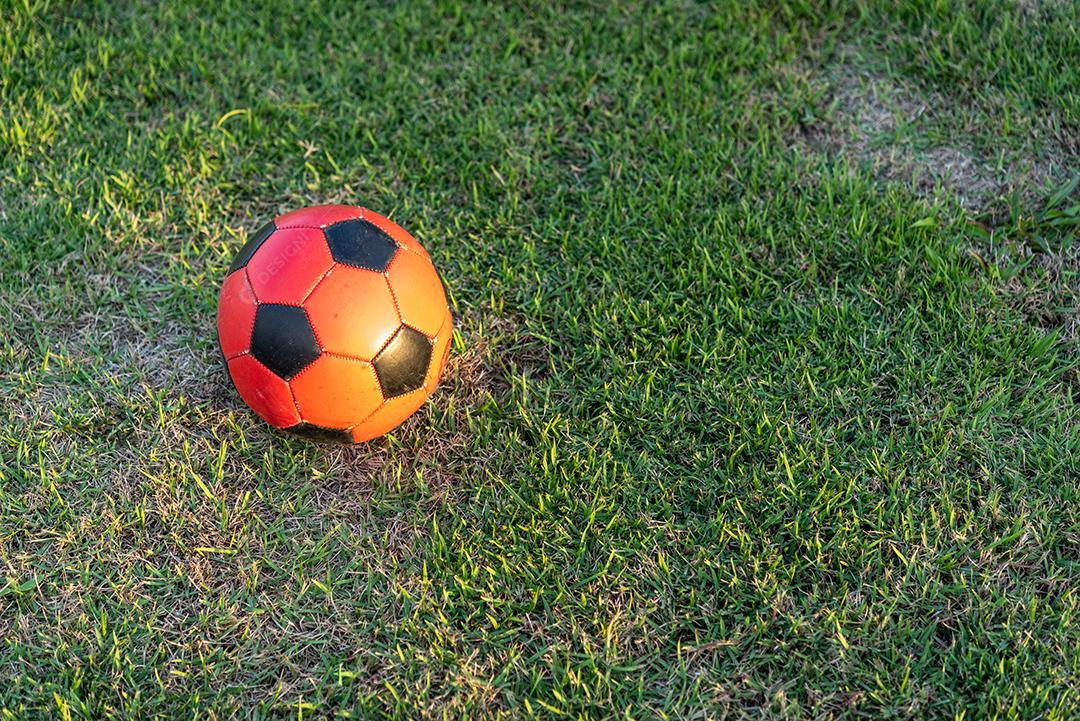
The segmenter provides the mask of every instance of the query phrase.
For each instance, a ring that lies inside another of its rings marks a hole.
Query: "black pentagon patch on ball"
[[[303,422],[285,429],[287,431],[311,441],[350,444],[354,443],[354,439],[349,430],[329,428]]]
[[[256,252],[270,235],[277,229],[272,221],[263,226],[250,236],[248,240],[238,253],[226,274],[228,275],[246,266]]]
[[[390,398],[422,388],[429,365],[432,352],[432,343],[428,337],[410,327],[403,325],[373,360],[373,364],[385,397]]]
[[[261,304],[257,309],[251,342],[251,354],[282,379],[289,380],[318,357],[321,351],[306,313],[301,307],[276,304]]]
[[[329,226],[324,230],[332,256],[336,262],[377,272],[384,272],[398,248],[394,240],[380,228],[365,220],[347,220]]]

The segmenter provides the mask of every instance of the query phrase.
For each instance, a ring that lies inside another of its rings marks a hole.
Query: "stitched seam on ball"
[[[331,222],[323,226],[301,225],[291,225],[278,226],[275,220],[275,230],[294,229],[304,228],[309,229],[324,230],[333,225],[351,220],[363,220],[362,216],[354,218],[345,218]]]
[[[312,321],[307,309],[300,305],[301,310],[303,311],[309,327],[311,328],[313,335],[320,350],[320,355],[325,349],[320,339],[318,331]]]
[[[353,218],[345,218],[331,222],[323,226],[301,225],[278,225],[278,221],[280,217],[273,219],[275,230],[280,229],[305,228],[323,230],[331,225],[350,220],[359,220],[363,219],[363,208],[356,206],[344,206],[354,209],[357,213],[357,217]]]
[[[380,410],[387,405],[388,405],[388,401],[384,398],[383,402],[374,410],[366,416],[351,427],[350,431],[365,423],[369,420]]]
[[[295,374],[289,377],[286,382],[290,384],[294,380],[295,380],[301,376],[311,368],[317,362],[318,358],[315,359],[315,360],[309,363],[305,366],[299,371]],[[321,352],[319,358],[322,354]]]
[[[316,281],[299,302],[302,307],[318,287],[332,272],[338,264],[336,261],[332,261],[330,268]]]
[[[421,253],[410,247],[399,245],[402,249],[411,254],[422,260],[426,261],[430,263],[430,259]]]
[[[368,208],[361,208],[364,214],[360,218],[372,224],[393,240],[398,247],[408,251],[413,250],[407,246],[402,244],[390,231],[375,220],[367,218],[365,214],[369,213],[392,224],[397,225],[393,220],[385,216],[381,216]],[[414,243],[420,247],[420,242],[401,226],[396,226]]]
[[[386,271],[381,274],[391,295],[393,303],[394,303],[397,316],[400,324],[404,325],[405,321],[393,287]]]
[[[295,410],[297,414],[298,422],[306,422],[304,418],[297,399],[293,390],[290,379],[286,384]],[[310,367],[310,363],[308,367]]]
[[[377,227],[398,243],[399,247],[405,247],[400,244],[390,231],[375,220],[370,219],[365,216],[369,213],[375,216],[380,220],[384,220],[388,223],[395,225],[410,239],[414,242],[419,245],[419,241],[400,225],[396,223],[390,218],[379,214],[369,209],[361,207],[363,214],[361,218]]]
[[[370,360],[344,353],[333,352],[327,351],[323,351],[322,354],[329,357],[353,361],[365,364],[371,366],[372,364]]]
[[[433,364],[437,365],[441,363],[441,359],[435,357],[434,352],[435,348],[438,344],[443,332],[447,325],[447,317],[444,317],[443,323],[440,327],[436,335],[432,337],[432,356],[429,361],[429,366],[425,374],[425,380],[422,387],[428,388],[427,377],[431,370]],[[436,376],[435,380],[430,389],[431,393],[437,388],[442,369],[441,367]],[[448,339],[447,350],[443,352],[444,358],[449,348],[449,341]]]
[[[243,268],[244,274],[244,280],[251,292],[252,296],[255,300],[255,314],[252,315],[251,328],[248,334],[248,340],[247,347],[249,351],[252,347],[254,337],[254,333],[259,305],[259,300],[250,281],[247,265]]]
[[[439,328],[436,334],[433,338],[433,341],[437,343],[442,336],[444,329],[446,329],[448,324],[452,326],[452,321],[450,318],[449,308],[447,308],[447,313],[444,314],[444,318],[442,323]]]
[[[416,393],[427,390],[426,386],[422,384],[421,386],[408,391],[391,396],[386,396],[384,391],[384,398],[386,403],[392,400],[397,400]],[[380,381],[380,390],[381,388],[381,379]]]
[[[395,246],[397,250],[390,259],[385,268],[381,271],[377,271],[387,277],[401,253],[399,251],[408,252],[408,249],[394,241]]]
[[[402,323],[390,336],[379,348],[373,355],[371,361],[370,361],[373,365],[374,360],[392,341],[396,336],[400,330]],[[380,389],[381,387],[381,380],[380,382]],[[399,322],[400,324],[400,317]]]
[[[385,274],[389,267],[389,263],[386,269],[380,270],[380,269],[364,265],[353,263],[346,261],[335,261],[335,263],[354,269],[367,271],[379,274]]]

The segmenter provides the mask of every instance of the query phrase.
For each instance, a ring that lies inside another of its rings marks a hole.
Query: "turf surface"
[[[2,1],[0,14],[0,718],[483,718],[1076,718],[1080,713],[1080,433],[1078,355],[1080,112],[1080,40],[1075,2],[914,0],[866,3],[465,4],[127,3]],[[327,449],[271,432],[234,395],[218,362],[212,321],[221,277],[246,234],[283,209],[343,200],[385,212],[420,237],[449,281],[459,324],[447,376],[431,404],[389,438],[353,449]]]

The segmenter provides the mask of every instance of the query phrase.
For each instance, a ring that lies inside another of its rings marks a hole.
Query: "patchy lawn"
[[[1074,2],[737,3],[401,4],[274,2],[27,2],[0,7],[0,712],[2,718],[515,718],[1074,718],[1080,715],[1080,314],[1080,191],[1080,44]],[[446,379],[428,406],[389,437],[354,448],[324,448],[269,430],[234,395],[217,356],[213,317],[222,275],[246,235],[275,213],[309,203],[341,201],[368,205],[415,232],[448,280],[458,323]]]

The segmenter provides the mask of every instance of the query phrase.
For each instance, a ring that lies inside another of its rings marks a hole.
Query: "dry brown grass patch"
[[[873,177],[884,182],[908,184],[917,195],[933,199],[946,190],[967,210],[981,210],[1014,190],[1031,197],[1066,176],[1070,152],[1049,129],[1053,119],[1033,119],[1031,138],[999,157],[990,157],[976,148],[976,138],[997,132],[994,108],[984,109],[979,116],[956,100],[939,92],[921,89],[861,64],[854,51],[844,50],[838,63],[824,71],[820,80],[826,87],[823,105],[828,109],[825,119],[804,128],[805,133],[796,143],[796,147],[850,162],[851,166],[868,168]]]

